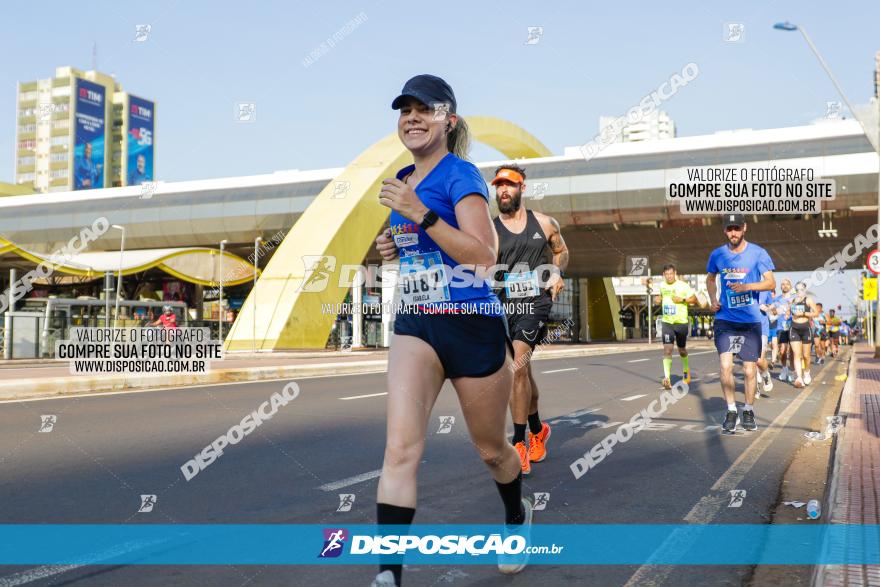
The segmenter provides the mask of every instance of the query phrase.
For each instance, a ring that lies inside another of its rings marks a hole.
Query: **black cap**
[[[420,74],[407,81],[401,91],[401,95],[394,99],[391,106],[394,110],[400,109],[406,97],[412,97],[429,106],[439,103],[448,103],[450,112],[457,112],[456,100],[452,89],[449,84],[439,77],[427,74]]]
[[[743,226],[746,222],[745,216],[742,214],[725,214],[722,218],[722,222],[724,227],[726,228],[730,226]]]

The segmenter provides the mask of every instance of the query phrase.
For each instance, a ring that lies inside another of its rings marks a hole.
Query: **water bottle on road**
[[[810,519],[818,519],[821,515],[821,504],[818,500],[812,499],[807,504],[807,514]]]

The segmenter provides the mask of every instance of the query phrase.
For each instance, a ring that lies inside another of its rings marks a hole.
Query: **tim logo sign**
[[[102,105],[103,96],[100,92],[94,91],[84,87],[80,87],[78,91],[79,97],[83,100],[91,103],[95,105]]]
[[[318,558],[332,558],[339,557],[342,553],[344,549],[344,544],[348,537],[348,532],[344,529],[323,529],[324,537],[323,546]]]

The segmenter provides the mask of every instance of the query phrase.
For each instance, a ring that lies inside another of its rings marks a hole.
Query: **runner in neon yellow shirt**
[[[686,282],[679,280],[674,265],[668,264],[663,267],[663,280],[659,288],[660,294],[654,296],[654,304],[661,304],[662,318],[663,364],[664,377],[661,383],[664,389],[671,389],[671,373],[673,342],[677,346],[682,363],[683,379],[686,383],[690,383],[689,361],[686,346],[689,325],[688,310],[688,304],[699,304],[695,291]]]

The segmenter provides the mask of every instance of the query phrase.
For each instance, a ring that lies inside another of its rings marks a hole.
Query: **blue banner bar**
[[[221,565],[375,564],[380,560],[399,558],[402,551],[408,564],[495,564],[500,549],[512,557],[523,556],[522,548],[538,549],[529,554],[529,564],[596,565],[659,565],[846,564],[880,564],[880,525],[828,525],[809,523],[792,525],[533,525],[528,539],[508,535],[502,525],[416,525],[406,528],[384,526],[379,540],[374,525],[125,525],[0,525],[0,565],[60,564]]]

